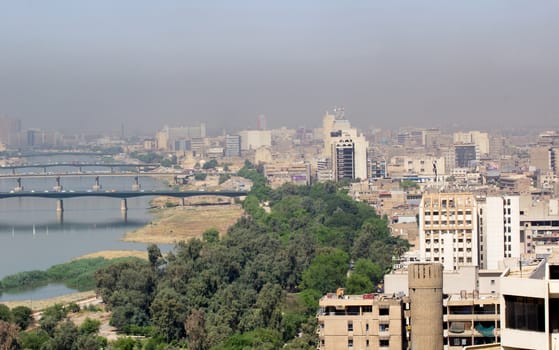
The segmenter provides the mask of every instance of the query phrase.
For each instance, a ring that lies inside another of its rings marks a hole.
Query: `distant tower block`
[[[443,350],[443,265],[438,263],[416,263],[410,265],[408,271],[408,280],[410,301],[411,325],[411,350],[417,350],[426,349],[439,350]]]

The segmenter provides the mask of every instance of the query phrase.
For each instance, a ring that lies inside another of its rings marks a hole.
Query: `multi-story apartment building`
[[[224,152],[226,157],[238,157],[240,156],[241,146],[241,140],[239,135],[226,135],[225,140],[225,148]]]
[[[464,291],[460,294],[451,295],[443,301],[444,310],[443,311],[444,332],[443,339],[445,350],[462,350],[464,346],[495,343],[500,341],[500,298],[496,295],[481,295],[475,292],[471,293]]]
[[[264,174],[270,184],[271,184],[272,188],[276,188],[285,183],[292,183],[298,185],[309,185],[311,182],[311,168],[309,163],[287,163],[283,162],[281,163],[270,163],[264,165]]]
[[[374,179],[378,179],[385,178],[388,176],[387,168],[387,164],[385,160],[381,159],[375,159],[370,161],[370,178]]]
[[[480,153],[477,144],[467,143],[469,144],[454,144],[454,162],[455,160],[454,166],[458,168],[471,168],[480,158]]]
[[[17,143],[18,139],[18,135],[21,131],[21,120],[2,116],[0,116],[0,143],[8,145],[12,145]]]
[[[530,196],[521,196],[520,221],[520,230],[521,244],[523,245],[525,253],[543,253],[548,252],[548,248],[559,246],[559,199],[543,199],[538,198],[534,199]]]
[[[271,147],[272,142],[271,131],[269,130],[244,130],[239,133],[241,140],[241,151],[255,150],[261,147]]]
[[[493,343],[499,341],[500,333],[500,299],[498,294],[480,294],[477,289],[461,290],[457,293],[448,294],[443,290],[456,290],[461,287],[468,288],[472,285],[477,285],[477,275],[473,276],[468,271],[460,281],[449,275],[454,272],[444,272],[441,264],[431,263],[414,263],[409,265],[404,274],[406,291],[383,294],[345,295],[341,292],[328,294],[319,300],[318,325],[319,350],[334,349],[427,349],[462,350],[464,346]]]
[[[420,257],[422,261],[442,263],[445,270],[453,270],[462,265],[478,265],[478,240],[477,207],[475,197],[470,193],[425,193],[421,201],[419,211],[419,243]]]
[[[390,160],[391,172],[392,176],[399,176],[412,175],[425,176],[434,178],[436,176],[442,176],[446,174],[445,157],[436,157],[419,154],[415,156],[395,156]]]
[[[375,294],[353,295],[344,295],[340,289],[337,293],[330,293],[320,299],[319,303],[318,322],[318,336],[319,340],[318,349],[323,350],[355,349],[388,350],[404,350],[407,345],[407,336],[402,298]]]
[[[484,132],[476,131],[471,131],[467,132],[457,132],[453,134],[454,143],[456,144],[460,143],[471,144],[475,144],[480,154],[485,155],[489,154],[490,150],[490,143],[488,134]]]
[[[524,251],[524,247],[521,247],[520,226],[520,203],[519,196],[486,196],[488,197],[478,199],[479,231],[480,255],[480,268],[487,269],[498,269],[502,265],[502,261],[507,258],[519,258]]]
[[[356,155],[355,144],[349,135],[341,135],[341,131],[339,137],[336,142],[332,143],[332,160],[333,176],[336,181],[346,179],[351,180],[356,178]]]
[[[156,133],[157,145],[160,150],[169,151],[175,151],[175,145],[183,145],[185,140],[191,140],[194,138],[206,138],[206,124],[202,122],[197,126],[192,126],[170,127],[166,126],[160,131]],[[181,144],[181,140],[184,142]]]
[[[499,186],[503,191],[509,193],[524,194],[530,192],[531,184],[531,180],[523,174],[501,174],[498,182]]]
[[[322,158],[316,160],[316,178],[318,182],[324,182],[333,180],[333,176],[330,158]]]
[[[343,115],[343,109],[336,109],[333,114],[326,114],[323,118],[323,144],[324,142],[323,156],[331,161],[333,177],[335,181],[342,179],[367,179],[368,174],[367,157],[368,142],[363,135],[359,133],[357,129],[351,127],[350,123]]]

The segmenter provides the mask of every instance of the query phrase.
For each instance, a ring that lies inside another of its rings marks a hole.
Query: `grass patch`
[[[36,288],[51,283],[64,283],[67,287],[82,291],[94,290],[95,286],[95,280],[94,275],[96,271],[109,265],[118,262],[138,258],[130,257],[124,257],[113,259],[106,259],[102,257],[90,258],[75,260],[66,263],[55,265],[46,270],[37,270],[22,272],[7,276],[0,282],[0,292],[5,291],[16,291]]]

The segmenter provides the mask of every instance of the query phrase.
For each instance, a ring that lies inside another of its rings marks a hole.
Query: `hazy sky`
[[[153,132],[164,125],[187,125],[206,120],[210,128],[255,128],[257,114],[266,114],[269,127],[318,127],[324,111],[336,105],[343,105],[352,124],[362,127],[437,126],[457,125],[466,128],[522,127],[527,126],[559,127],[559,1],[515,1],[479,0],[457,1],[290,0],[276,1],[254,0],[0,0],[0,114],[22,119],[24,127],[70,130],[119,130],[123,122],[127,131]]]

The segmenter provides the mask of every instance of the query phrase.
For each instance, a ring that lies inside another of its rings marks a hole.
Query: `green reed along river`
[[[19,272],[33,270],[44,270],[53,265],[69,261],[75,257],[102,250],[121,249],[145,250],[146,244],[124,242],[120,240],[124,233],[143,226],[151,221],[152,217],[149,213],[149,202],[153,197],[128,198],[128,210],[125,215],[120,211],[120,199],[97,197],[64,199],[64,210],[62,218],[57,215],[55,199],[29,198],[18,198],[0,199],[0,278]],[[30,299],[41,299],[65,294],[74,291],[62,285],[49,285],[30,291],[20,292],[15,294],[7,293],[0,294],[0,301]],[[128,176],[102,176],[100,180],[103,190],[130,190],[134,180],[132,174]],[[94,176],[71,176],[60,179],[65,190],[84,191],[91,189],[94,182]],[[50,176],[43,178],[22,178],[25,191],[51,191],[56,180]],[[167,186],[153,177],[140,177],[140,184],[144,190],[161,189]],[[15,187],[16,180],[12,178],[0,178],[0,192],[8,192]],[[168,245],[161,248],[166,251],[172,248]],[[68,172],[77,170],[67,168]]]

